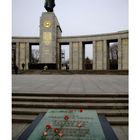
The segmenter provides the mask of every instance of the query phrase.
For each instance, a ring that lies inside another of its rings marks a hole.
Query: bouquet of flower
[[[60,140],[64,135],[65,137],[64,130],[66,128],[64,128],[69,120],[70,119],[70,115],[68,116],[69,115],[65,115],[64,118],[64,122],[62,123],[61,124],[59,128],[52,128],[54,127],[50,124],[46,124],[45,126],[45,130],[42,135],[42,139],[40,140]],[[82,122],[77,122],[76,127],[80,128],[79,129],[79,131],[82,126],[83,125]],[[83,109],[80,109],[81,114],[83,111]],[[69,111],[72,112],[72,110]]]
[[[48,68],[48,66],[46,64],[44,67],[45,72]]]

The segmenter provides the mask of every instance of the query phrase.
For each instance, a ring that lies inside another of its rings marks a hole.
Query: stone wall
[[[56,58],[55,58],[58,68],[59,69],[60,69],[61,55],[60,47],[61,45],[59,44],[64,44],[66,43],[70,45],[70,65],[69,63],[70,70],[83,70],[83,52],[84,54],[83,43],[86,42],[92,42],[93,44],[93,70],[109,70],[107,64],[108,66],[107,41],[110,40],[118,40],[118,70],[128,70],[128,40],[129,42],[128,35],[128,31],[122,31],[120,32],[112,33],[96,35],[82,36],[77,36],[61,37],[61,33],[60,32],[58,33],[59,37],[56,40],[56,55],[55,53]],[[39,37],[13,37],[12,40],[13,43],[16,43],[16,64],[21,68],[22,63],[25,63],[26,67],[26,69],[28,69],[29,55],[30,52],[28,51],[30,50],[29,45],[31,43],[39,43]]]
[[[82,70],[82,60],[83,62],[82,55],[82,43],[80,42],[71,42],[70,45],[70,70]]]
[[[22,66],[23,62],[25,65],[25,69],[28,69],[29,57],[29,43],[23,42],[19,42],[21,43],[17,42],[16,45],[16,64],[20,70],[21,68],[22,70]]]
[[[95,43],[95,47],[96,61],[95,66],[96,70],[103,70],[103,49],[104,45],[103,47],[103,41],[96,41]]]
[[[126,39],[122,39],[122,70],[128,70],[128,38],[124,38]]]

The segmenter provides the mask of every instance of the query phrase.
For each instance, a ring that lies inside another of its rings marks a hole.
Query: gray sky
[[[63,36],[80,35],[97,34],[114,32],[122,30],[128,30],[128,0],[55,0],[56,6],[54,9],[54,11],[58,19],[63,32],[62,34]],[[12,36],[39,36],[39,27],[41,13],[45,11],[44,6],[44,4],[45,0],[12,0]],[[85,52],[85,57],[93,58],[92,50],[92,46],[91,45],[87,45]],[[66,54],[66,59],[68,59],[68,47],[63,47],[63,51],[64,49]]]
[[[56,15],[60,23],[63,33],[64,36],[94,34],[104,33],[115,32],[121,30],[128,30],[128,0],[55,0],[56,6],[54,9]],[[12,0],[12,36],[39,36],[39,27],[40,17],[42,12],[45,11],[44,6],[44,4],[45,0]]]

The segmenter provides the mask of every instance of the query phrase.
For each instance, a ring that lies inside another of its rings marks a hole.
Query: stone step
[[[128,125],[128,117],[107,117],[107,119],[111,125]]]
[[[12,115],[12,123],[31,123],[37,116],[38,115]]]
[[[55,75],[56,74],[62,75],[69,74],[67,75],[76,74],[93,74],[91,75],[96,74],[97,76],[97,74],[101,75],[102,74],[110,74],[111,76],[111,74],[115,75],[113,74],[118,75],[128,75],[128,70],[67,70],[69,71],[63,70],[46,70],[48,71],[40,70],[36,70],[30,69],[32,70],[26,70],[21,72],[21,74],[37,74],[41,75],[39,74],[46,75],[51,74]]]
[[[13,101],[12,103],[12,107],[16,107],[25,108],[25,107],[30,108],[28,107],[35,108],[66,108],[77,109],[82,107],[84,109],[128,109],[128,104],[126,103],[65,103],[57,102],[59,103],[53,102],[48,102],[50,103],[42,102],[25,102]]]
[[[93,103],[91,102],[96,103],[128,103],[128,99],[123,97],[123,98],[114,97],[116,98],[108,97],[101,98],[97,97],[89,97],[91,98],[87,97],[40,97],[32,96],[34,97],[30,96],[13,96],[12,99],[12,101],[19,101],[24,102],[28,101],[33,102],[84,102]]]
[[[129,130],[127,125],[123,125],[119,126],[117,125],[113,125],[112,127],[119,140],[129,140]]]
[[[15,123],[30,123],[38,116],[36,115],[12,115],[12,122]],[[107,119],[111,125],[128,125],[128,117],[107,117]]]
[[[12,114],[21,115],[38,115],[40,113],[47,112],[48,109],[44,108],[13,108],[12,110]],[[107,110],[97,109],[99,110],[96,110],[98,114],[104,115],[107,116],[113,116],[111,117],[116,116],[128,116],[128,110],[123,109],[119,110],[111,110],[107,109],[109,110],[105,109]]]
[[[42,97],[40,96],[47,97],[81,97],[79,98],[84,97],[103,97],[101,98],[108,97],[113,97],[111,98],[117,97],[122,98],[125,97],[123,98],[128,98],[128,94],[126,93],[120,93],[122,94],[116,93],[110,93],[106,94],[105,92],[105,94],[97,93],[83,94],[77,93],[79,94],[75,93],[68,94],[64,93],[12,93],[12,96],[29,96]]]
[[[25,130],[26,129],[29,127],[30,123],[12,123],[12,140],[17,140],[17,139]]]
[[[115,94],[111,93],[107,94],[98,94],[100,93],[92,94],[64,94],[48,93],[50,94],[42,93],[13,93],[12,96],[12,123],[21,125],[24,124],[30,124],[40,113],[47,112],[48,109],[78,109],[82,107],[84,109],[90,109],[88,110],[94,109],[96,110],[98,114],[105,115],[110,124],[111,124],[112,128],[129,126],[128,125],[128,94],[124,93],[125,94]],[[116,133],[119,137],[120,139],[119,133],[117,128],[117,133]]]

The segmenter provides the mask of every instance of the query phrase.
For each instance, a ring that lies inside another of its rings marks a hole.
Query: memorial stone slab
[[[48,110],[48,111],[44,116],[40,122],[28,138],[28,140],[106,140],[106,139],[96,112],[97,111],[85,110],[82,112],[81,112],[78,110],[64,110],[62,109],[58,110],[54,109],[55,110]],[[46,129],[46,126],[47,124],[51,125],[52,128],[47,131],[47,135],[44,139],[44,137],[42,137],[44,131],[45,133]],[[62,133],[62,136],[60,136],[56,133],[54,131],[55,128],[58,128],[60,132],[61,135]],[[64,116],[68,116],[68,120],[66,120],[65,121]]]

